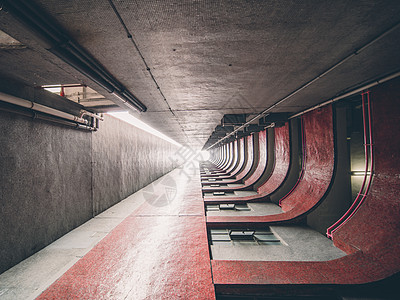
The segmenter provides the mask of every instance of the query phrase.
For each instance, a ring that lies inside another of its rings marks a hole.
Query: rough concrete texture
[[[284,225],[282,226],[272,226],[270,227],[274,234],[281,242],[281,244],[273,245],[258,245],[254,243],[231,243],[233,242],[215,244],[210,246],[213,260],[220,260],[256,261],[326,261],[336,259],[345,256],[346,253],[335,247],[332,241],[319,233],[306,226],[298,226]]]
[[[106,121],[102,123],[99,131],[93,134],[92,144],[93,148],[93,205],[94,215],[117,203],[122,199],[142,188],[176,167],[173,155],[177,151],[178,147],[166,141],[141,130],[113,117],[105,115]]]
[[[400,158],[397,153],[400,146],[399,139],[393,138],[399,136],[400,102],[399,97],[400,81],[396,79],[371,89],[372,109],[373,138],[375,165],[373,182],[366,198],[355,214],[341,227],[333,233],[334,245],[349,254],[339,259],[323,262],[278,261],[276,262],[212,261],[213,279],[215,285],[222,284],[265,284],[362,284],[382,280],[399,272],[400,260],[399,221],[398,178],[400,162]],[[394,296],[386,299],[397,299],[399,294],[397,289]],[[384,295],[387,290],[381,290],[379,295]]]
[[[183,172],[184,168],[178,168],[166,176],[154,187],[155,193],[164,193],[163,182],[170,178],[176,183],[176,194],[170,201],[157,206],[152,203],[145,201],[116,227],[90,251],[36,299],[202,299],[213,300],[215,296],[211,273],[209,252],[205,222],[204,207],[201,196],[199,171],[197,166],[193,166],[192,173]],[[145,188],[141,193],[146,193]]]
[[[0,167],[1,171],[0,176],[0,273],[42,248],[72,229],[81,224],[92,216],[91,202],[90,133],[57,126],[39,121],[33,121],[26,118],[6,113],[0,111]]]
[[[120,121],[107,117],[98,132],[91,133],[63,127],[49,123],[18,116],[10,113],[0,112],[0,274],[6,270],[94,216],[172,169],[173,161],[167,158],[177,149],[168,143]]]
[[[331,188],[325,200],[312,212],[307,217],[307,224],[312,228],[316,230],[322,234],[326,234],[327,228],[336,222],[346,211],[349,208],[351,200],[350,173],[350,165],[348,149],[346,128],[348,125],[346,122],[346,106],[336,107],[336,124],[335,128],[336,150],[335,158],[336,170]]]
[[[0,300],[31,300],[35,299],[46,289],[69,269],[126,218],[146,202],[145,191],[147,187],[131,195],[122,201],[101,213],[57,240],[46,247],[0,275]],[[159,186],[160,182],[171,176],[170,172],[150,185]],[[173,172],[179,173],[179,168]]]
[[[29,1],[29,5],[37,4],[43,10],[42,17],[49,21],[54,17],[60,26],[148,107],[148,112],[141,115],[142,119],[177,141],[201,148],[225,113],[256,113],[262,111],[297,89],[399,22],[400,2],[383,0],[289,1],[195,1],[191,0],[171,1],[150,0],[126,1],[112,1],[139,48],[167,101],[162,96],[150,77],[142,60],[118,19],[108,1],[89,0],[83,1],[36,0]],[[385,36],[286,101],[273,108],[271,112],[299,112],[318,103],[323,99],[330,99],[339,92],[399,69],[400,31],[396,30]],[[0,28],[29,48],[10,51],[3,51],[0,60],[4,72],[11,73],[28,82],[39,84],[84,82],[108,97],[113,97],[39,45],[27,29],[22,29],[16,17],[2,10]]]

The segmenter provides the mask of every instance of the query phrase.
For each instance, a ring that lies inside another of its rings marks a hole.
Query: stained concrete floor
[[[253,243],[243,242],[218,242],[211,246],[211,251],[213,259],[224,260],[274,261],[323,261],[335,259],[346,255],[345,253],[334,246],[332,241],[325,236],[306,226],[277,225],[275,226],[270,226],[271,231],[280,239],[281,245],[258,245]],[[222,209],[218,211],[207,211],[207,216],[261,216],[278,214],[283,212],[279,206],[272,203],[248,203],[249,211],[242,211]]]
[[[132,299],[146,299],[159,292],[166,295],[170,292],[191,295],[196,298],[196,293],[205,294],[209,300],[214,297],[209,260],[204,211],[200,188],[199,173],[189,176],[183,168],[178,168],[112,207],[64,236],[42,250],[0,275],[0,300],[34,299],[40,295],[46,299],[73,298],[79,294],[79,299],[104,298],[98,291],[103,291],[106,281],[116,280],[127,284],[112,284],[106,292],[110,299],[122,299],[126,296]],[[132,244],[123,256],[132,258],[135,266],[131,263],[121,266],[114,275],[111,270],[107,263],[115,266],[115,257],[119,257],[117,252],[128,243],[124,238],[129,240]],[[176,276],[165,277],[164,271],[156,271],[160,264],[159,260],[169,264]],[[188,230],[189,238],[182,231],[182,226],[187,226],[188,222],[196,232],[192,233]],[[164,181],[169,178],[177,184],[172,197],[170,182],[166,186]],[[166,249],[171,234],[178,234],[183,240],[171,239],[173,245]],[[118,286],[124,289],[125,296],[116,296],[115,290]],[[188,261],[184,263],[182,259],[175,259],[183,255],[177,251],[184,251]],[[150,238],[158,240],[157,234],[162,236],[159,244],[153,241],[146,241]],[[110,253],[100,251],[114,247],[117,251]],[[200,255],[202,260],[193,258],[190,251]],[[100,269],[94,272],[88,270],[96,266]],[[180,278],[180,271],[189,273]],[[166,235],[170,224],[174,226]],[[169,192],[166,197],[161,197],[164,192]],[[76,265],[84,265],[82,270]],[[137,258],[148,255],[146,259]],[[150,233],[145,241],[146,232]],[[194,241],[189,241],[192,235]],[[174,285],[174,290],[168,287]]]
[[[281,242],[279,245],[259,245],[252,243],[245,242],[241,243],[235,242],[222,242],[211,245],[211,251],[212,259],[217,260],[233,260],[256,261],[326,261],[331,260],[345,256],[346,253],[335,247],[330,239],[310,228],[306,226],[284,225],[278,226],[270,226],[270,229]]]
[[[38,296],[51,284],[55,281],[87,253],[130,214],[146,201],[141,191],[132,195],[65,235],[48,246],[0,275],[0,300],[34,299]]]

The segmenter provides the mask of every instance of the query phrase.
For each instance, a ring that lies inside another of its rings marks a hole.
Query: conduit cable
[[[175,113],[172,109],[169,103],[166,98],[166,97],[156,79],[139,47],[128,28],[126,24],[115,5],[112,0],[108,0],[109,3],[118,19],[126,34],[127,38],[131,41],[133,45],[140,57],[144,65],[150,76],[166,105],[167,105],[168,109],[174,117],[178,123],[183,133],[186,137],[187,140],[189,138],[188,137],[183,127]]]
[[[370,91],[362,92],[362,102],[363,124],[364,145],[365,167],[364,175],[362,184],[358,193],[355,199],[350,207],[342,217],[327,229],[327,233],[326,233],[329,238],[333,238],[333,234],[353,217],[353,215],[357,212],[359,208],[363,203],[370,189],[371,184],[373,175],[374,167],[374,152],[373,148],[372,125],[371,109],[370,96]]]
[[[283,98],[279,100],[272,105],[261,112],[239,127],[229,134],[222,138],[206,149],[208,150],[245,127],[264,116],[273,109],[289,99],[321,78],[325,76],[332,71],[353,57],[357,55],[376,42],[400,27],[400,22],[397,23],[374,38],[339,61],[327,69],[323,72],[312,79],[293,91]],[[329,103],[333,102],[333,100],[329,100]],[[398,72],[396,76],[399,76]],[[323,102],[327,104],[328,104],[327,102]],[[362,89],[366,89],[365,87]]]
[[[89,121],[81,117],[76,116],[56,109],[28,100],[24,99],[1,92],[0,93],[0,101],[2,101],[11,104],[43,113],[60,118],[77,123],[88,125]],[[81,110],[81,112],[90,115],[91,113]]]
[[[151,78],[166,104],[167,104],[168,108],[175,118],[176,116],[169,104],[166,98],[152,72],[147,62],[132,35],[126,25],[120,14],[117,9],[112,0],[108,0],[109,3],[118,19],[125,31],[128,39],[131,41],[145,66],[145,67],[149,74]]]

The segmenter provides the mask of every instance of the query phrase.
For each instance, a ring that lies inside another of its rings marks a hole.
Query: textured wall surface
[[[253,224],[262,222],[268,223],[288,222],[308,213],[323,201],[330,186],[331,181],[334,169],[334,141],[333,132],[332,105],[309,112],[303,116],[304,120],[305,136],[306,143],[305,147],[306,155],[306,160],[304,168],[304,175],[292,191],[282,202],[282,206],[283,213],[263,216],[231,216],[227,217],[219,216],[207,216],[207,224],[216,227],[227,224],[234,226]]]
[[[95,215],[174,168],[173,161],[169,159],[176,151],[177,147],[114,118],[108,117],[100,125],[100,131],[92,133],[76,130],[0,111],[0,265],[0,273],[44,247],[67,232],[80,225]]]
[[[300,132],[301,129],[300,120],[296,119],[291,119],[289,128],[290,144],[290,159],[288,172],[287,176],[281,186],[270,195],[269,196],[272,203],[278,204],[280,199],[287,195],[293,187],[298,180],[301,168],[301,153],[302,149]]]
[[[235,168],[238,163],[238,140],[234,140],[236,141],[232,142],[232,148],[231,153],[233,154],[232,157],[232,161],[230,167],[225,172],[230,174],[233,169]]]
[[[93,146],[93,183],[94,205],[94,213],[96,214],[113,205],[129,195],[142,188],[171,170],[175,167],[173,160],[174,153],[178,150],[178,147],[166,141],[134,127],[118,119],[106,115],[106,121],[101,123],[101,127],[99,131],[93,134],[92,144]]]
[[[349,204],[352,200],[351,196],[350,175],[350,160],[348,151],[347,134],[346,108],[344,105],[340,107],[336,107],[336,127],[335,125],[336,153],[335,157],[336,163],[336,170],[331,188],[325,200],[312,212],[307,217],[307,225],[323,234],[326,234],[326,229],[338,220],[346,211],[349,207]]]
[[[296,207],[301,207],[305,212],[315,206],[323,196],[327,190],[332,179],[334,164],[334,146],[333,131],[332,106],[327,106],[311,112],[303,116],[305,135],[305,144],[306,158],[303,178],[299,182],[294,191],[286,198],[281,202],[283,211],[289,211]]]
[[[268,131],[264,130],[258,133],[258,145],[257,150],[258,156],[256,161],[257,163],[256,167],[250,177],[247,178],[244,182],[246,186],[254,184],[263,174],[265,170],[267,162],[267,132]]]
[[[59,126],[6,113],[0,111],[0,240],[0,273],[30,255],[34,253],[91,217],[92,213],[91,205],[90,132],[85,132]]]
[[[258,193],[262,193],[269,194],[275,190],[281,185],[285,178],[288,171],[290,160],[290,154],[289,131],[289,125],[287,122],[285,126],[275,129],[275,159],[274,170],[270,178],[262,185],[258,188]]]
[[[215,285],[230,285],[239,284],[243,285],[300,284],[361,284],[381,280],[399,272],[400,268],[400,221],[399,214],[400,210],[399,189],[400,158],[398,151],[400,144],[400,129],[398,125],[400,121],[400,80],[396,79],[371,89],[373,136],[373,144],[375,151],[375,161],[374,176],[371,188],[363,203],[351,219],[333,233],[333,240],[335,245],[350,254],[338,259],[323,262],[275,261],[266,262],[234,261],[212,260],[213,280]],[[381,287],[379,291],[379,298],[398,299],[398,287],[392,297],[392,291]],[[393,281],[397,287],[399,282]]]

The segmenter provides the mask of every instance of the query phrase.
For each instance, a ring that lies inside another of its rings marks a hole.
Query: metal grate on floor
[[[220,244],[234,244],[262,245],[280,245],[282,244],[279,238],[276,237],[269,227],[264,228],[266,229],[209,229],[209,241],[211,245]]]
[[[206,205],[206,211],[217,211],[224,210],[243,211],[251,211],[251,208],[246,204],[218,204],[214,205],[208,204],[210,205]]]

